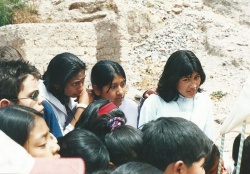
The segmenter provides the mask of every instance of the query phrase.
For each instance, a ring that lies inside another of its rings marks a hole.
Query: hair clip
[[[110,129],[111,127],[111,133],[113,131],[122,125],[125,125],[125,119],[121,117],[115,117],[111,119],[107,122],[107,125]]]
[[[98,116],[102,116],[101,115],[110,113],[113,109],[117,108],[117,106],[112,102],[109,103],[101,107],[98,112]]]

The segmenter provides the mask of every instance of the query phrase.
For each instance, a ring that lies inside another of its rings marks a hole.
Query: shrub
[[[15,15],[17,11],[20,13],[20,11],[23,12],[29,11],[27,12],[32,13],[31,8],[26,5],[26,1],[24,0],[0,0],[0,26],[11,24],[13,23],[13,20]]]

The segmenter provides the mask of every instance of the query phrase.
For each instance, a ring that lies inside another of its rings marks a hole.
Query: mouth
[[[114,99],[117,101],[121,101],[125,98],[123,97],[119,98]]]
[[[187,92],[191,95],[195,95],[196,94],[196,90],[191,90],[193,91],[189,91]]]

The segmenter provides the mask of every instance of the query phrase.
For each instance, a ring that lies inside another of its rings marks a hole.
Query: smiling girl
[[[148,122],[156,119],[163,116],[166,117],[181,117],[191,121],[197,124],[200,129],[212,140],[214,139],[214,124],[212,106],[211,100],[209,96],[201,90],[201,86],[204,82],[206,77],[200,62],[193,52],[186,50],[180,50],[173,53],[169,58],[166,63],[162,74],[159,80],[157,88],[157,94],[151,94],[148,98],[144,103],[140,111],[139,127]]]

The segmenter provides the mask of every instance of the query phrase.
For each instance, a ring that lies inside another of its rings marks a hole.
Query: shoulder
[[[138,107],[138,104],[134,101],[131,99],[125,98],[122,103],[119,107],[121,110],[133,109],[133,107],[136,111]]]
[[[159,95],[155,94],[151,94],[145,101],[146,102],[154,103],[155,102],[165,102]]]
[[[197,100],[201,100],[210,101],[211,99],[208,93],[207,92],[203,92],[199,93],[199,92],[195,95],[195,99]]]
[[[124,98],[123,103],[131,105],[137,105],[135,106],[139,105],[133,100],[128,98]]]

